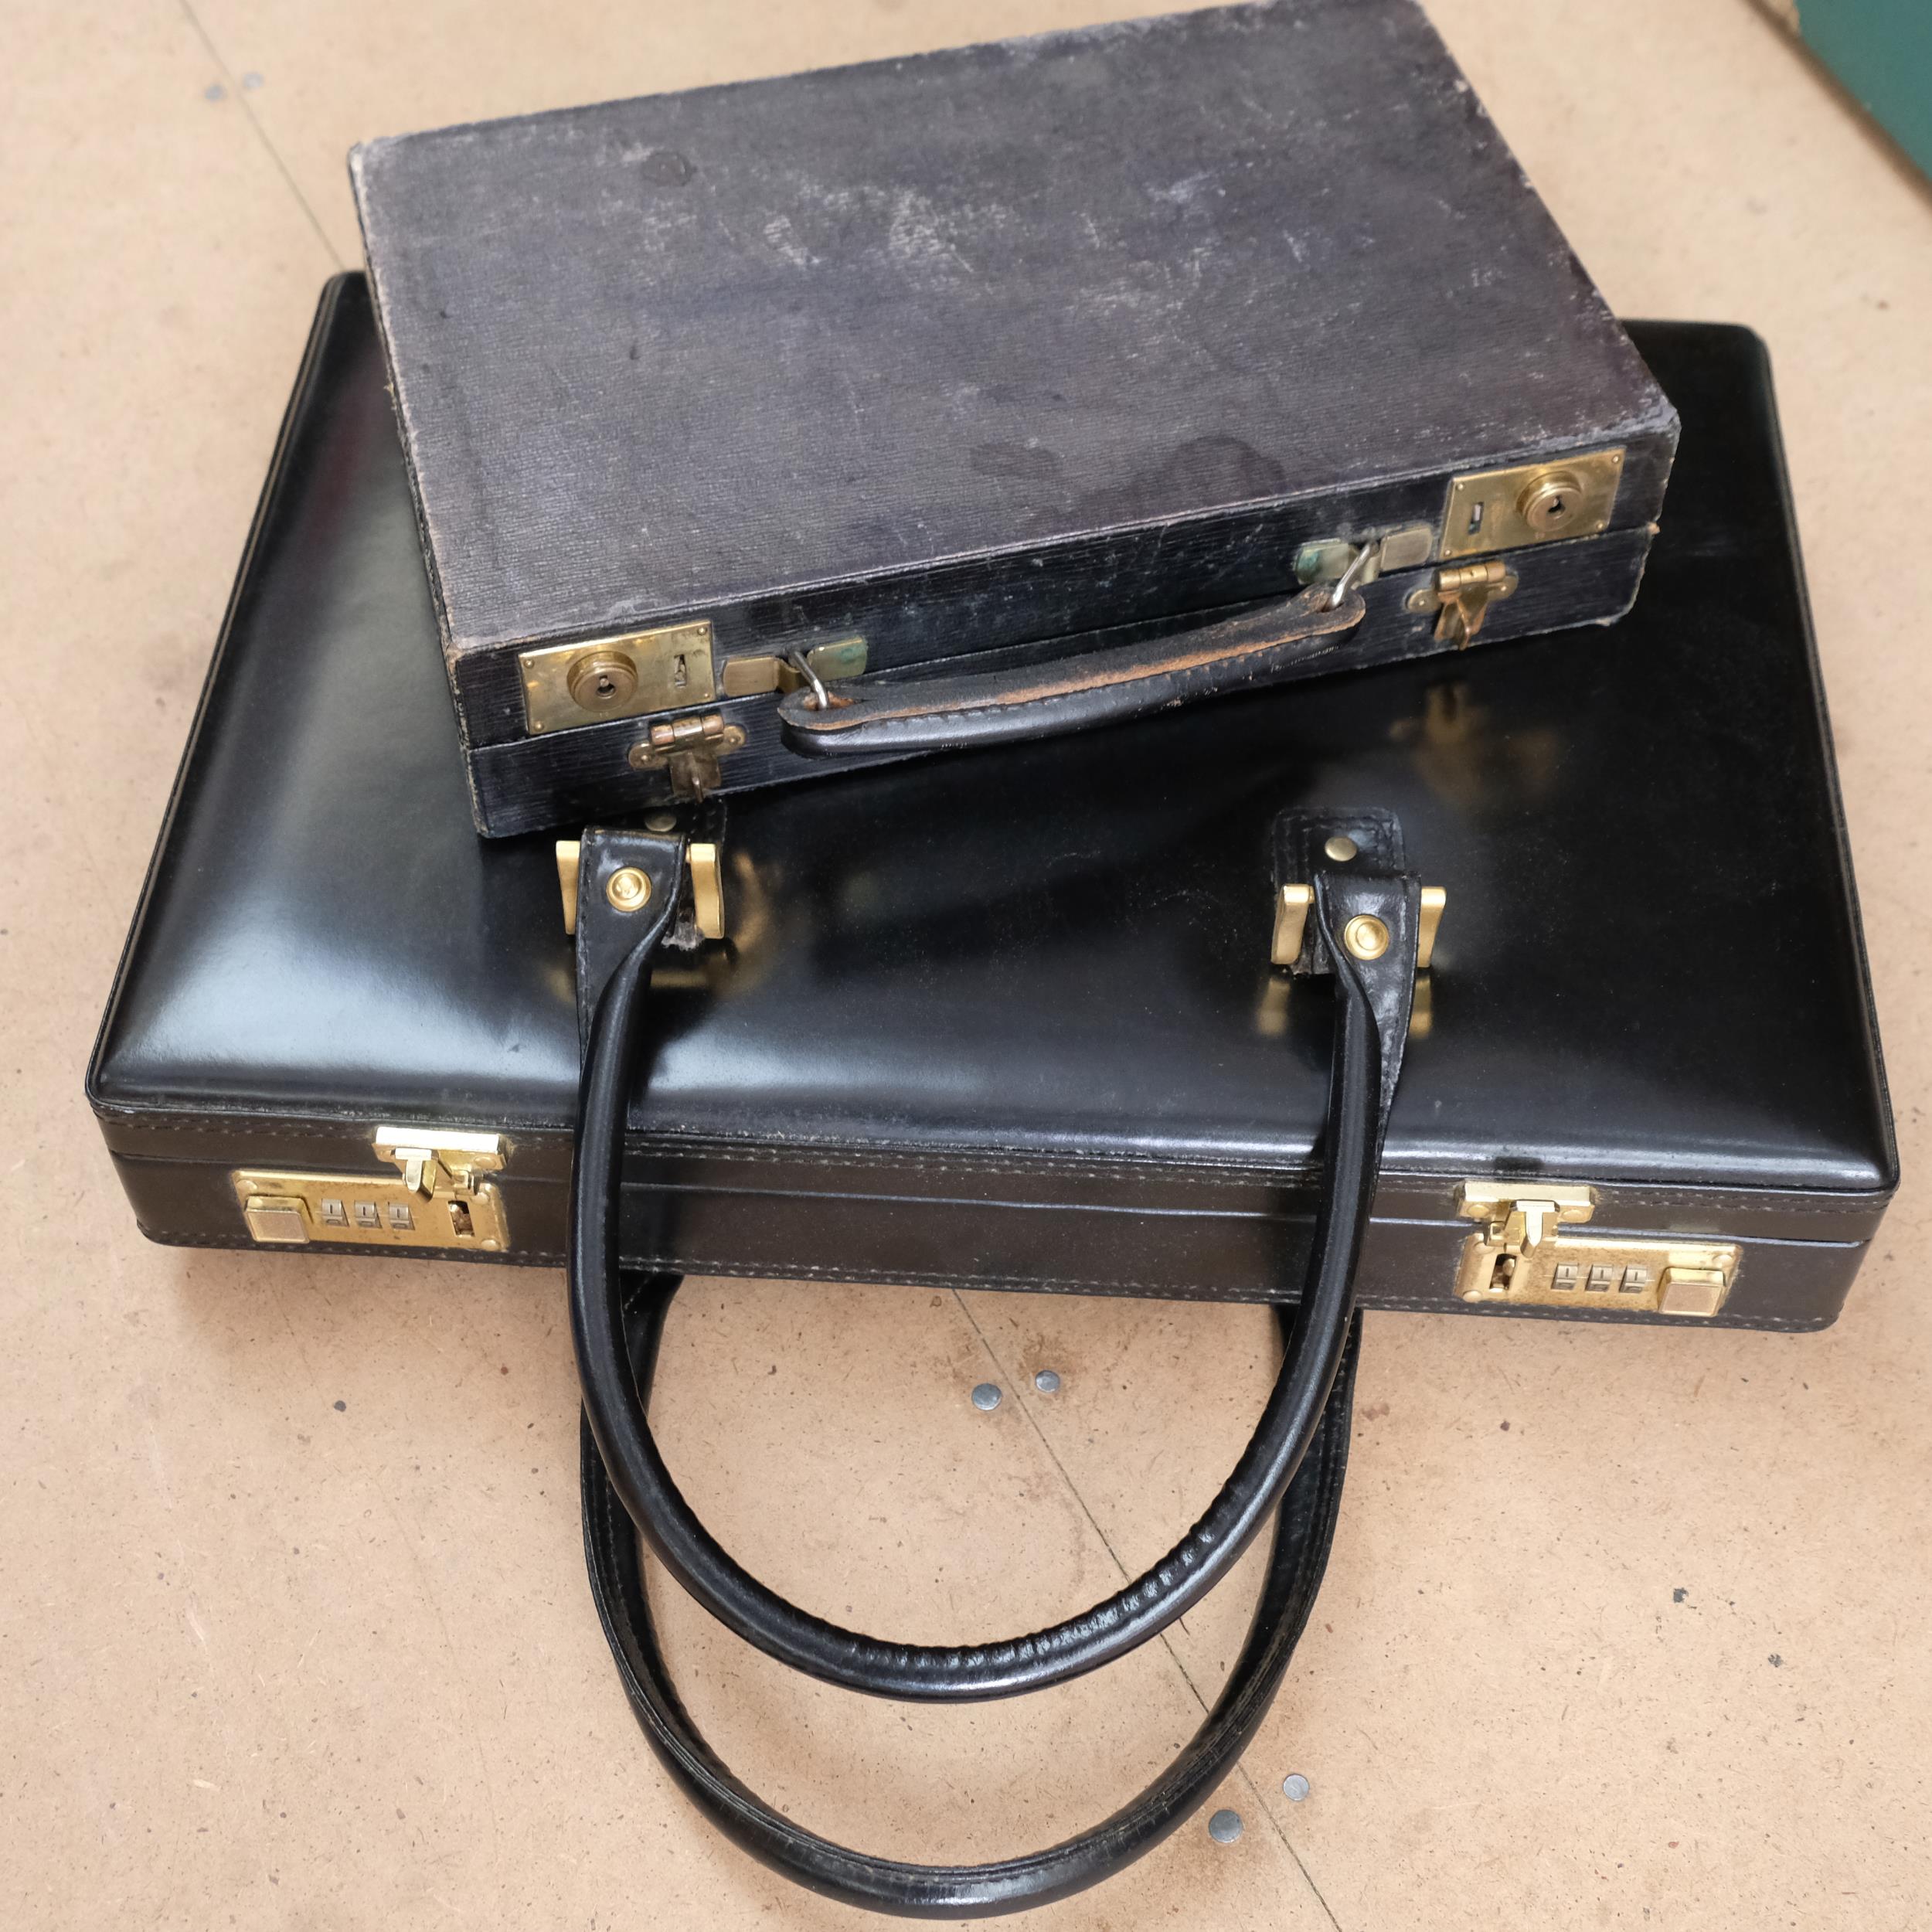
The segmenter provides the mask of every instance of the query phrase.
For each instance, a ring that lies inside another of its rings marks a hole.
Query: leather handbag
[[[565,1267],[585,1403],[584,1524],[593,1590],[627,1696],[680,1785],[746,1849],[823,1893],[879,1909],[951,1917],[1045,1903],[1115,1870],[1183,1819],[1242,1748],[1283,1676],[1320,1578],[1345,1471],[1360,1308],[1619,1324],[1816,1329],[1834,1319],[1896,1182],[1896,1162],[1833,767],[1762,349],[1743,330],[1654,324],[1633,331],[1685,412],[1684,452],[1642,603],[1586,656],[1562,638],[1236,698],[1116,728],[585,828],[576,840],[476,839],[434,650],[435,626],[369,309],[352,281],[325,296],[87,1080],[90,1097],[138,1223],[163,1242]],[[849,1279],[1270,1301],[1281,1313],[1283,1364],[1253,1441],[1202,1517],[1143,1578],[1051,1629],[942,1651],[832,1627],[785,1604],[718,1547],[668,1478],[647,1415],[659,1325],[685,1273]],[[1196,1601],[1273,1519],[1273,1551],[1249,1639],[1198,1736],[1139,1799],[1065,1844],[983,1866],[920,1868],[832,1845],[760,1801],[705,1743],[665,1672],[638,1569],[645,1549],[747,1641],[827,1681],[899,1699],[1012,1696],[1107,1662]]]

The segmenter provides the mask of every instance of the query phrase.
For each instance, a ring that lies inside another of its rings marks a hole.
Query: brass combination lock
[[[384,1125],[375,1130],[372,1152],[400,1170],[392,1176],[275,1170],[236,1169],[230,1177],[245,1223],[257,1243],[274,1245],[337,1244],[504,1252],[510,1247],[508,1223],[498,1189],[484,1176],[501,1171],[506,1157],[501,1135]]]
[[[1595,1193],[1587,1187],[1468,1182],[1460,1189],[1458,1213],[1486,1225],[1465,1242],[1455,1291],[1464,1301],[1709,1318],[1719,1311],[1735,1279],[1740,1253],[1736,1243],[1672,1237],[1570,1236],[1563,1229],[1590,1221],[1595,1210]]]

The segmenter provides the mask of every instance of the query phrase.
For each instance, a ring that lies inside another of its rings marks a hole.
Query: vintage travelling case
[[[474,838],[429,638],[434,628],[364,285],[345,277],[326,295],[93,1066],[88,1090],[141,1226],[162,1241],[563,1264],[583,1400],[583,1530],[593,1594],[624,1690],[655,1752],[689,1798],[744,1849],[819,1893],[893,1913],[961,1917],[1038,1906],[1110,1876],[1178,1826],[1232,1767],[1282,1682],[1321,1576],[1345,1475],[1358,1306],[1811,1329],[1835,1318],[1896,1180],[1895,1157],[1834,776],[1762,351],[1743,330],[1657,324],[1638,332],[1687,417],[1677,509],[1643,607],[1586,658],[1556,639],[1239,698],[1100,733],[859,774],[849,783],[590,827],[567,843]],[[661,1325],[682,1270],[1277,1301],[1286,1345],[1255,1436],[1204,1514],[1145,1576],[1049,1628],[968,1646],[911,1645],[827,1624],[742,1570],[692,1514],[656,1450],[647,1406]],[[757,1798],[698,1731],[658,1648],[640,1562],[644,1547],[733,1631],[825,1682],[898,1699],[962,1701],[1040,1689],[1124,1655],[1197,1603],[1272,1519],[1275,1532],[1249,1634],[1196,1735],[1145,1791],[1099,1824],[1036,1852],[971,1865],[919,1866],[837,1845]]]
[[[351,165],[478,826],[505,835],[934,748],[1066,730],[1236,687],[1614,619],[1634,597],[1677,438],[1675,416],[1413,0],[1277,0],[369,142]]]

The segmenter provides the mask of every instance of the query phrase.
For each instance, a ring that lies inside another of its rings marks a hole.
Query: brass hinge
[[[633,770],[662,769],[668,772],[674,797],[689,801],[698,801],[716,789],[720,781],[719,756],[743,747],[747,736],[742,727],[726,722],[721,713],[714,712],[653,724],[645,738],[631,746],[626,757]]]
[[[1740,1253],[1736,1243],[1694,1238],[1564,1236],[1563,1228],[1590,1222],[1597,1209],[1596,1192],[1588,1186],[1469,1181],[1459,1189],[1458,1213],[1485,1225],[1465,1242],[1456,1284],[1456,1294],[1466,1302],[1710,1317],[1719,1311],[1734,1281]]]
[[[1413,614],[1440,613],[1434,634],[1436,641],[1463,647],[1471,642],[1481,630],[1490,605],[1512,596],[1518,587],[1518,577],[1502,560],[1494,558],[1472,563],[1439,567],[1429,582],[1410,594],[1405,607]]]
[[[230,1175],[246,1225],[257,1243],[275,1245],[333,1243],[504,1252],[511,1243],[500,1191],[485,1176],[502,1170],[508,1155],[502,1135],[384,1124],[372,1135],[372,1154],[400,1170],[400,1178],[285,1170],[237,1169]]]

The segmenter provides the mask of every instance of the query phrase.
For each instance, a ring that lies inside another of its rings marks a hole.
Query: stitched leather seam
[[[676,1257],[648,1258],[638,1266],[732,1279],[821,1281],[862,1285],[979,1289],[992,1291],[1046,1292],[1247,1306],[1274,1306],[1276,1302],[1261,1291],[1209,1293],[1170,1284],[899,1270],[883,1282],[878,1274],[804,1266],[768,1270],[719,1260]],[[1612,1326],[1666,1325],[1610,1312],[1522,1310],[1464,1310],[1447,1297],[1390,1297],[1372,1293],[1359,1297],[1362,1307],[1375,1312],[1459,1313],[1518,1319],[1523,1316]],[[561,1267],[566,1257],[558,1251],[522,1250],[498,1256],[474,1250],[410,1251],[426,1259],[458,1260],[502,1266]],[[158,1232],[146,1223],[137,1223],[141,1234],[158,1245],[260,1253],[258,1245],[239,1238]],[[1720,1317],[1711,1325],[1811,1333],[1831,1325],[1828,1318],[1754,1317],[1746,1321]],[[303,1253],[394,1259],[400,1250],[365,1244],[330,1243],[299,1250]]]
[[[855,1171],[929,1174],[948,1168],[988,1177],[1022,1179],[1155,1177],[1182,1185],[1206,1187],[1243,1182],[1278,1187],[1287,1182],[1319,1181],[1321,1169],[1225,1166],[1192,1162],[1041,1161],[1022,1164],[940,1148],[924,1156],[860,1151],[842,1155],[819,1152],[811,1142],[742,1150],[695,1142],[655,1145],[638,1158],[647,1161],[686,1158],[726,1164],[797,1166],[808,1171]],[[1602,1190],[1628,1189],[1632,1205],[1693,1207],[1710,1205],[1716,1198],[1777,1202],[1777,1212],[1798,1217],[1838,1218],[1863,1206],[1883,1206],[1892,1199],[1893,1190],[1870,1190],[1824,1197],[1789,1195],[1741,1186],[1694,1189],[1658,1188],[1642,1182],[1597,1182]],[[111,1115],[96,1110],[99,1118],[131,1131],[158,1134],[245,1130],[251,1138],[306,1141],[315,1138],[315,1128],[253,1124],[243,1116],[207,1116],[159,1123],[135,1116]],[[1425,1189],[1438,1177],[1397,1168],[1383,1175],[1383,1187]],[[367,1114],[317,1116],[359,1126],[368,1124]],[[509,1134],[564,1130],[512,1127],[502,1130]],[[521,1177],[509,1171],[502,1178],[512,1184]],[[1526,1192],[1536,1185],[1534,1179],[1524,1179]],[[1050,1203],[1078,1209],[1083,1203]]]

